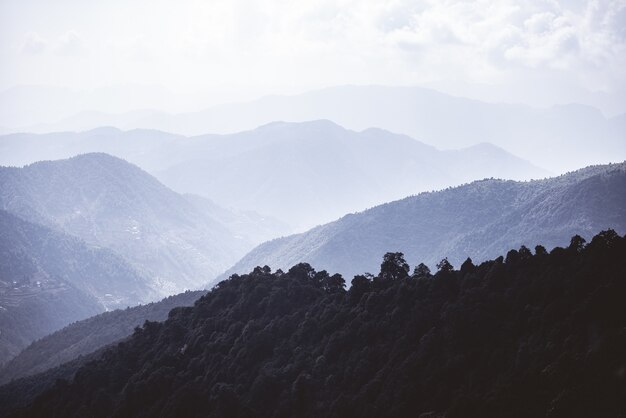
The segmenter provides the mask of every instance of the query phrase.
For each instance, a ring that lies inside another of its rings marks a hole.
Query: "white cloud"
[[[511,0],[302,0],[296,2],[285,0],[182,0],[178,2],[162,0],[136,0],[131,2],[92,3],[83,7],[50,6],[48,2],[38,3],[41,16],[34,16],[16,3],[13,17],[6,13],[2,19],[14,21],[13,31],[33,28],[21,52],[38,53],[46,67],[46,75],[29,68],[16,56],[9,63],[15,70],[3,72],[3,84],[12,84],[7,74],[14,74],[13,82],[39,83],[42,76],[71,86],[77,79],[60,55],[80,55],[93,73],[82,81],[103,80],[110,84],[136,82],[161,84],[174,89],[203,87],[208,89],[228,86],[265,92],[295,91],[335,84],[384,84],[461,83],[534,85],[539,80],[564,80],[582,89],[611,91],[626,88],[626,0],[530,0],[522,2]],[[73,9],[71,16],[56,11]],[[47,43],[37,32],[56,42]],[[57,54],[43,54],[49,48]]]
[[[62,56],[76,56],[81,55],[87,51],[87,48],[83,40],[79,34],[75,30],[70,30],[59,37],[55,45],[55,53]]]
[[[25,37],[23,42],[20,47],[20,52],[28,54],[40,54],[46,51],[48,44],[49,43],[36,32],[29,32]]]

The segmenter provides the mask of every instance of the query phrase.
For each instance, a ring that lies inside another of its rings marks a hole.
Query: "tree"
[[[450,262],[448,261],[447,257],[443,259],[436,265],[438,269],[438,272],[445,273],[453,272],[454,268]]]
[[[253,274],[258,275],[266,275],[271,274],[271,268],[268,266],[266,265],[262,267],[258,266],[253,269]]]
[[[372,280],[373,276],[368,273],[363,274],[365,275],[356,275],[351,282],[351,287],[349,291],[349,298],[352,304],[358,303],[362,296],[364,294],[372,290]]]
[[[524,245],[522,245],[519,250],[518,252],[520,256],[521,259],[526,260],[532,257],[532,252]]]
[[[508,251],[506,256],[505,263],[508,264],[513,264],[517,263],[520,259],[520,256],[517,250],[513,250]]]
[[[545,247],[541,245],[537,245],[536,247],[535,245],[535,255],[539,256],[543,256],[548,255],[548,253]]]
[[[417,279],[418,278],[427,278],[432,276],[431,271],[428,266],[427,266],[423,263],[419,263],[414,269],[412,277]]]
[[[345,286],[345,281],[340,274],[335,274],[330,276],[326,270],[321,270],[315,274],[313,280],[319,283],[326,292],[331,293],[344,290]]]
[[[389,252],[384,255],[380,270],[379,278],[393,281],[408,278],[410,269],[404,258],[404,254],[400,252]]]
[[[303,280],[309,279],[313,279],[316,273],[314,269],[310,264],[306,263],[299,263],[289,269],[288,274],[292,277],[297,278]]]
[[[469,256],[461,266],[460,270],[462,274],[467,274],[472,273],[475,269],[475,267],[470,257]]]
[[[584,238],[579,235],[576,235],[571,238],[570,244],[568,248],[569,250],[574,252],[579,253],[584,249],[586,241]]]
[[[341,274],[336,273],[329,277],[322,283],[323,287],[326,292],[333,293],[345,290],[345,281]]]

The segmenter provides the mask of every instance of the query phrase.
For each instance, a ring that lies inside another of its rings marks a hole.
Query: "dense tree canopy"
[[[518,417],[623,416],[626,412],[626,339],[623,303],[626,293],[626,239],[606,230],[588,244],[576,242],[573,248],[556,248],[550,252],[522,250],[475,266],[470,262],[457,271],[445,264],[432,276],[421,269],[412,277],[402,256],[395,253],[386,254],[379,276],[356,275],[349,290],[344,290],[342,279],[313,269],[309,264],[298,264],[285,273],[272,273],[267,266],[222,282],[192,307],[173,309],[165,323],[147,322],[128,339],[78,370],[72,382],[60,381],[23,412],[21,416],[173,416],[372,417],[377,416]]]

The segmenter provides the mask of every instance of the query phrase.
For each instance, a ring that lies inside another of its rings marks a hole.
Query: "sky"
[[[164,91],[161,102],[148,97],[144,102],[169,110],[184,110],[225,101],[249,99],[268,94],[292,94],[312,89],[345,84],[415,85],[430,86],[449,93],[488,100],[546,105],[573,101],[595,105],[607,113],[626,112],[626,0],[586,1],[530,1],[436,0],[431,1],[381,0],[204,0],[125,0],[95,1],[73,0],[38,1],[32,0],[0,1],[0,91],[19,85],[41,85],[83,90],[106,89],[112,86],[142,86],[143,91]],[[184,99],[171,102],[172,95]]]

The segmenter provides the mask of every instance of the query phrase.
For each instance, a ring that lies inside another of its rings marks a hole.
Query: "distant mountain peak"
[[[115,135],[119,134],[123,132],[122,130],[116,127],[112,126],[101,126],[103,127],[99,127],[85,131],[86,134],[93,135]]]
[[[314,119],[316,120],[303,121],[299,122],[277,121],[270,122],[266,124],[261,125],[256,129],[260,131],[274,129],[309,129],[332,130],[346,131],[346,129],[338,124],[328,119]]]

